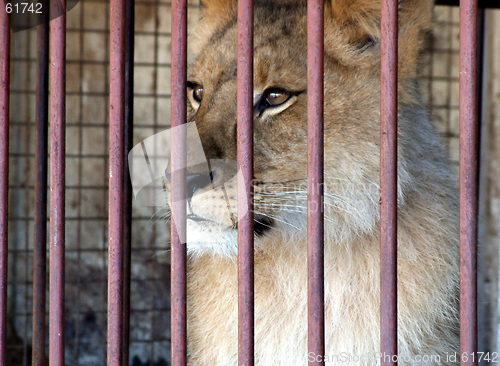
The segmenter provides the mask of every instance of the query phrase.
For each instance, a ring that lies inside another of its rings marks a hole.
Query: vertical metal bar
[[[320,356],[321,362],[316,358],[308,363],[324,365],[323,357],[325,352],[324,297],[324,203],[323,197],[324,191],[324,73],[324,7],[323,0],[308,0],[307,11],[307,36],[308,50],[307,54],[308,84],[308,209],[308,353]]]
[[[123,365],[129,365],[130,316],[130,307],[131,261],[132,217],[132,189],[129,171],[129,166],[127,156],[132,147],[133,141],[133,88],[134,56],[134,20],[135,4],[134,0],[125,0],[126,14],[125,24],[126,28],[125,35],[125,77],[124,94],[125,100],[124,123],[124,179],[123,208],[124,214],[123,231],[123,263],[124,269],[123,296],[124,300],[123,305]]]
[[[398,363],[392,357],[397,354],[397,135],[398,107],[397,84],[398,50],[398,0],[383,0],[381,12],[381,87],[380,110],[381,119],[380,132],[380,151],[381,223],[380,250],[381,280],[380,286],[381,296],[381,365],[394,365]]]
[[[9,166],[8,156],[9,150],[9,100],[10,74],[10,20],[4,5],[0,10],[0,365],[6,365],[6,332],[7,298],[7,276],[8,240],[7,236],[8,228],[8,188]]]
[[[460,166],[459,170],[460,188],[460,335],[460,353],[467,356],[461,358],[461,365],[477,365],[477,234],[478,216],[477,167],[478,151],[477,147],[478,135],[478,97],[477,90],[478,82],[477,78],[478,74],[478,33],[478,5],[477,0],[460,0],[460,7],[460,100]]]
[[[51,366],[64,366],[64,294],[65,264],[64,260],[65,250],[65,116],[65,101],[66,71],[65,67],[66,57],[66,0],[51,2],[51,14],[63,14],[50,22],[50,235],[50,289],[49,298],[50,302],[49,335],[49,342],[50,346],[49,357]]]
[[[187,36],[187,0],[172,0],[172,23],[171,37],[172,41],[171,76],[171,125],[172,129],[171,140],[171,183],[172,187],[171,198],[171,209],[172,213],[171,228],[171,302],[172,346],[172,366],[187,365],[186,279],[186,206],[185,202],[186,192],[186,135],[183,127],[179,127],[186,123],[186,106]]]
[[[45,345],[46,339],[45,335],[46,325],[45,317],[46,311],[46,262],[47,250],[46,246],[47,226],[47,163],[48,141],[48,100],[49,56],[49,24],[47,13],[46,21],[37,27],[37,79],[36,102],[36,131],[35,164],[36,175],[35,184],[34,242],[33,273],[33,325],[32,348],[32,361],[34,366],[42,366],[46,364],[45,357]]]
[[[238,37],[237,76],[237,158],[240,171],[238,178],[238,322],[238,365],[243,366],[254,365],[254,232],[253,209],[253,189],[252,185],[253,173],[253,20],[253,0],[239,0],[238,5],[238,21],[237,25]]]
[[[109,169],[109,190],[108,269],[108,333],[107,366],[121,366],[123,362],[123,257],[123,234],[124,202],[123,198],[124,188],[124,148],[125,74],[125,36],[126,32],[125,19],[125,0],[111,0],[110,5],[110,83]]]

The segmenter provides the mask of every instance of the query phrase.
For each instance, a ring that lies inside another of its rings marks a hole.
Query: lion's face
[[[274,237],[285,241],[287,236],[305,235],[307,208],[307,62],[306,11],[305,4],[297,2],[289,5],[256,5],[254,39],[254,121],[255,223],[256,245],[263,245]],[[354,233],[372,231],[378,217],[379,121],[379,44],[377,37],[347,26],[334,17],[327,17],[325,28],[325,209],[326,233],[341,241]],[[237,30],[234,8],[228,5],[217,17],[207,9],[204,19],[193,36],[198,39],[196,60],[188,72],[188,121],[195,122],[207,157],[212,163],[210,176],[188,171],[188,189],[193,194],[188,203],[188,248],[194,252],[237,253],[236,168],[230,180],[222,162],[236,162]],[[414,72],[409,65],[409,74]],[[327,8],[327,13],[335,10]]]

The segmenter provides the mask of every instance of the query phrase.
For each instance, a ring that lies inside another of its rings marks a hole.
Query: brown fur
[[[379,351],[379,129],[380,0],[332,0],[326,2],[325,19],[325,285],[327,356],[339,355],[343,352],[353,355],[373,355]],[[256,359],[258,365],[303,365],[307,364],[306,239],[306,88],[306,7],[303,1],[255,1],[254,87],[256,95],[275,85],[300,93],[282,110],[255,117],[254,123],[256,195],[256,220],[270,219],[273,227],[256,239],[255,269]],[[427,0],[401,0],[400,5],[399,68],[398,267],[399,349],[401,357],[441,355],[441,365],[448,365],[445,354],[457,351],[457,303],[458,269],[456,184],[437,136],[421,103],[415,79],[424,32],[431,26],[432,4]],[[225,190],[220,188],[193,197],[190,204],[193,213],[213,221],[200,228],[201,236],[214,240],[192,244],[188,241],[188,320],[189,364],[194,365],[235,365],[237,361],[237,268],[234,213],[235,204],[235,184],[228,184]],[[204,86],[203,102],[190,107],[189,119],[196,122],[207,156],[212,159],[236,159],[236,14],[234,1],[211,0],[204,3],[204,16],[192,39],[197,58],[189,73],[189,80]],[[414,361],[399,360],[401,365],[432,364]],[[359,364],[372,365],[372,360]]]

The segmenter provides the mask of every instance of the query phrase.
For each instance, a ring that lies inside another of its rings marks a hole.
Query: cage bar
[[[171,144],[172,148],[171,155],[171,247],[171,302],[172,366],[187,365],[186,274],[186,205],[185,201],[186,193],[186,135],[184,127],[179,127],[186,123],[186,104],[187,40],[187,0],[173,0],[172,4],[171,57]]]
[[[125,19],[125,0],[111,0],[110,5],[110,66],[109,153],[109,218],[108,241],[108,333],[107,366],[121,366],[123,362],[123,300],[124,268],[123,261],[124,253],[123,249],[124,187],[124,140],[125,128],[124,124],[125,100],[125,36],[126,32]]]
[[[65,105],[66,101],[65,91],[66,81],[66,0],[51,2],[51,14],[63,14],[50,22],[50,140],[50,268],[49,273],[50,279],[49,302],[49,357],[51,366],[64,366],[64,319],[65,247],[65,127],[66,121],[65,117],[66,111]]]
[[[237,157],[239,170],[237,186],[238,206],[238,365],[243,366],[249,366],[254,365],[254,229],[253,188],[252,184],[253,176],[253,22],[254,18],[253,5],[253,0],[239,0],[238,5],[238,22],[237,26],[238,36],[237,75]]]
[[[396,365],[397,363],[393,356],[397,355],[397,121],[398,106],[397,87],[398,48],[398,0],[383,0],[381,12],[381,87],[380,110],[380,157],[381,217],[380,255],[381,275],[380,289],[381,305],[381,365]]]
[[[129,172],[129,163],[126,157],[124,160],[124,173],[123,210],[124,214],[123,221],[123,272],[124,270],[123,290],[123,365],[129,365],[130,320],[131,278],[131,260],[132,220],[132,189],[131,180]],[[128,156],[128,152],[133,148],[133,97],[134,57],[134,42],[135,0],[125,0],[125,75],[124,96],[125,100],[124,113],[124,157]]]
[[[49,97],[48,90],[49,66],[49,32],[48,13],[44,22],[37,27],[37,69],[36,104],[35,171],[35,197],[34,230],[33,277],[33,311],[32,362],[34,366],[42,366],[46,364],[45,356],[46,330],[45,316],[46,312],[46,262],[47,250],[46,246],[47,228],[47,185],[48,133],[48,101]]]
[[[323,198],[324,190],[324,28],[324,9],[323,0],[308,0],[307,9],[307,68],[308,82],[307,86],[308,136],[308,192],[307,196],[308,204],[308,352],[313,355],[320,356],[321,361],[316,358],[308,363],[324,365],[323,357],[325,353],[324,270],[324,202]]]
[[[460,353],[467,356],[461,358],[461,365],[477,365],[478,342],[477,337],[477,245],[478,213],[478,108],[478,47],[478,0],[460,0],[460,62],[459,95],[460,108],[459,112],[460,128],[460,164],[459,169],[460,191]]]
[[[7,277],[8,239],[7,235],[8,229],[8,194],[9,162],[8,158],[9,148],[9,114],[10,60],[10,20],[4,5],[0,10],[0,365],[6,365],[6,352],[7,292]]]

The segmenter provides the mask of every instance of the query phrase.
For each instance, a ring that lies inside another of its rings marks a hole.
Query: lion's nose
[[[211,171],[209,174],[202,174],[198,173],[192,174],[188,174],[186,177],[186,195],[189,200],[194,194],[198,190],[200,190],[208,186],[213,180],[213,175]]]

